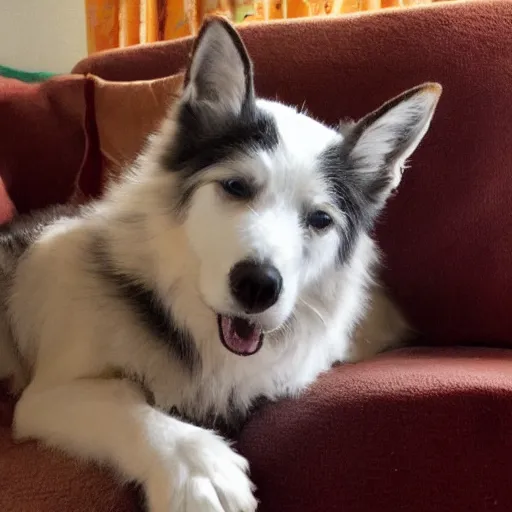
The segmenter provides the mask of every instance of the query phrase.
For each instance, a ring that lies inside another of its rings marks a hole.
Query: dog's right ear
[[[204,23],[195,41],[191,61],[185,77],[185,84],[182,103],[199,115],[206,117],[209,122],[223,122],[239,115],[248,104],[254,101],[254,90],[252,64],[242,41],[233,26],[226,20],[220,17],[210,17]]]

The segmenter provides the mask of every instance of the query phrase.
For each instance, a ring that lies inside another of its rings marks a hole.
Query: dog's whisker
[[[308,307],[317,315],[324,325],[326,325],[326,322],[324,318],[320,312],[316,308],[306,301],[304,299],[300,298],[299,300],[305,305]]]
[[[253,214],[254,212],[254,215],[259,217],[260,216],[258,212],[255,209],[249,205],[247,205],[247,207]]]

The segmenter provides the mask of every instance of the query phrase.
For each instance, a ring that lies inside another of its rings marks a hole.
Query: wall
[[[0,64],[28,71],[68,72],[75,63],[86,55],[87,51],[85,19],[85,0],[0,0]]]

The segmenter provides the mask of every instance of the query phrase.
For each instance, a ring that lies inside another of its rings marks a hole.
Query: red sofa
[[[238,442],[238,449],[249,458],[263,512],[399,512],[508,512],[512,511],[512,207],[512,2],[500,0],[449,4],[328,19],[292,21],[247,26],[241,32],[255,61],[257,92],[307,106],[310,112],[331,124],[346,116],[358,117],[400,91],[427,80],[442,82],[444,92],[430,131],[413,158],[397,196],[393,198],[376,232],[385,254],[384,280],[418,332],[416,347],[391,352],[364,363],[338,366],[323,376],[303,397],[264,407],[248,422]],[[51,202],[85,199],[101,193],[103,167],[90,73],[115,81],[145,80],[177,73],[184,65],[191,43],[190,39],[98,54],[78,63],[71,76],[28,90],[18,84],[0,85],[0,123],[5,137],[0,138],[0,176],[16,208],[22,211]],[[8,436],[13,402],[6,394],[0,402],[0,502],[1,511],[134,511],[140,502],[136,489],[122,489],[108,471],[29,444],[14,445]],[[73,96],[72,108],[62,100]]]

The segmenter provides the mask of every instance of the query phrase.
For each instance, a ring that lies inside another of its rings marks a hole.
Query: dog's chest
[[[235,437],[243,425],[250,411],[264,402],[267,389],[260,383],[241,382],[226,372],[220,372],[216,374],[201,378],[197,376],[181,383],[181,387],[176,389],[175,385],[169,386],[165,394],[159,393],[153,395],[157,406],[168,413],[185,421],[208,428],[213,429],[228,437]]]
[[[287,347],[267,347],[262,353],[252,357],[230,357],[204,373],[192,374],[178,382],[167,382],[165,388],[161,387],[156,402],[161,408],[192,423],[215,429],[229,436],[235,436],[244,423],[250,413],[267,401],[272,401],[284,396],[295,395],[314,380],[318,373],[326,369],[330,365],[322,341],[317,341],[314,345],[296,337]]]

